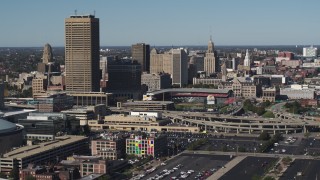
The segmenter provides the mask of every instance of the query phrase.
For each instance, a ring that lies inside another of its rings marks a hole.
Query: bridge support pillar
[[[303,129],[303,133],[306,133],[307,132],[306,127],[304,124]]]

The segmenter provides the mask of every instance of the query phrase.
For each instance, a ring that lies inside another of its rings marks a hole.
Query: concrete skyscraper
[[[150,73],[155,73],[155,74],[164,72],[170,74],[172,79],[172,84],[175,84],[180,86],[181,87],[189,82],[188,81],[188,56],[184,49],[179,48],[177,49],[172,49],[169,51],[162,54],[158,54],[158,53],[154,48],[151,52],[150,57]]]
[[[45,44],[43,52],[43,56],[42,60],[43,58],[43,63],[47,63],[46,64],[50,62],[52,62],[53,57],[52,50],[52,46],[51,48],[50,44],[46,43],[48,44]]]
[[[92,15],[73,15],[65,19],[65,57],[66,79],[66,91],[88,92],[92,92],[99,91],[100,74],[99,67],[99,50],[100,46],[99,37],[99,19]]]
[[[210,75],[219,71],[219,62],[215,51],[214,50],[214,44],[211,37],[210,38],[208,45],[208,49],[205,55],[204,62],[204,71],[205,71],[207,76],[211,76]]]
[[[150,45],[143,43],[136,43],[138,44],[133,44],[131,48],[132,58],[132,60],[136,60],[141,66],[141,67],[142,72],[149,72],[150,70]]]

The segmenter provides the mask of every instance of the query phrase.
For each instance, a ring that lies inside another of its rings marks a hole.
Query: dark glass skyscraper
[[[138,44],[133,44],[131,48],[132,58],[135,62],[135,60],[140,64],[142,69],[140,70],[143,72],[150,72],[150,45],[143,43],[136,43]]]

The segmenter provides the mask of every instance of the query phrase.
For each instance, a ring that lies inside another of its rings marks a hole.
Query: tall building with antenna
[[[214,44],[212,40],[212,38],[210,35],[210,39],[208,43],[208,47],[207,51],[205,55],[204,62],[204,71],[205,71],[207,76],[211,76],[210,75],[219,71],[219,63],[218,59],[217,54],[214,49]]]
[[[82,92],[97,92],[100,88],[99,84],[100,80],[99,61],[99,50],[100,46],[99,37],[99,19],[92,15],[77,15],[75,10],[75,15],[69,16],[71,17],[65,19],[65,60],[66,82],[66,90],[70,92],[71,91]]]

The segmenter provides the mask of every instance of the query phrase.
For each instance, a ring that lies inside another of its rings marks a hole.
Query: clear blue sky
[[[70,15],[77,9],[78,14],[91,13],[96,12],[96,17],[100,18],[100,44],[110,46],[129,45],[139,42],[146,42],[153,46],[168,45],[206,45],[212,31],[215,45],[301,45],[320,44],[320,17],[319,12],[320,0],[85,0],[1,0],[0,11],[0,47],[25,46],[42,46],[47,42],[54,46],[64,46],[64,19]]]

